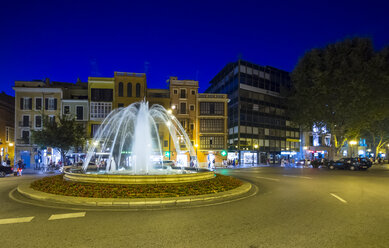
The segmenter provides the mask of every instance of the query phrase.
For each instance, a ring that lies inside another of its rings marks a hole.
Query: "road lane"
[[[37,216],[29,223],[0,225],[0,231],[6,236],[20,231],[24,236],[16,240],[12,239],[2,241],[5,247],[23,246],[28,247],[188,247],[357,247],[388,247],[389,214],[387,208],[389,201],[387,191],[389,184],[389,174],[386,170],[364,172],[336,171],[314,169],[270,168],[225,169],[219,171],[224,174],[232,175],[252,182],[259,187],[259,192],[255,196],[226,204],[195,208],[159,210],[155,211],[117,212],[110,211],[104,212],[87,211],[84,218],[71,218],[58,221],[47,221],[51,215],[73,213],[71,211],[25,206],[19,208],[18,203],[8,202],[12,206],[17,206],[12,211],[7,207],[1,210],[0,215],[10,217]],[[349,203],[342,204],[329,193],[337,195]],[[3,191],[7,191],[0,187],[0,197],[4,197]],[[24,215],[27,211],[37,215]],[[15,186],[10,184],[9,189]],[[270,180],[264,178],[279,179]]]

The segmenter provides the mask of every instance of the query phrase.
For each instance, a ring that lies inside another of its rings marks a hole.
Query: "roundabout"
[[[47,177],[31,183],[32,182],[20,183],[16,189],[10,193],[11,198],[20,202],[35,205],[43,205],[62,208],[66,205],[70,208],[89,208],[101,210],[110,210],[117,209],[122,210],[160,208],[193,207],[205,206],[208,205],[221,204],[245,198],[256,194],[258,189],[249,182],[236,180],[240,182],[236,187],[205,194],[194,194],[192,195],[185,193],[180,196],[171,197],[171,194],[159,194],[159,197],[153,197],[149,194],[134,195],[132,198],[91,197],[71,196],[44,192],[34,189],[34,183],[43,180],[54,177]],[[172,184],[162,184],[159,186],[164,187]],[[190,185],[184,184],[180,186],[190,187]],[[15,196],[16,192],[19,196]],[[53,176],[58,178],[60,176]]]

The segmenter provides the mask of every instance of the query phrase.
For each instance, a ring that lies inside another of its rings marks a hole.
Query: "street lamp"
[[[11,148],[14,144],[13,143],[9,143],[9,145]]]
[[[353,140],[348,143],[351,145],[352,157],[354,157],[354,152],[353,145],[356,145],[357,143],[357,141]]]

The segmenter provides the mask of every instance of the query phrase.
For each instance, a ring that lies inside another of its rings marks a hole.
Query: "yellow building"
[[[132,103],[143,100],[147,94],[147,90],[146,75],[143,73],[118,72],[117,72],[114,72],[114,86],[115,90],[114,97],[114,108],[122,107],[126,107]]]
[[[8,165],[13,165],[14,155],[15,140],[14,139],[14,123],[15,111],[14,104],[15,102],[14,97],[8,95],[1,91],[0,96],[0,160],[1,164],[9,162]]]
[[[87,133],[92,137],[94,136],[105,117],[111,112],[113,108],[114,96],[115,82],[115,78],[99,77],[88,77],[88,89],[89,111],[89,119],[87,127]]]

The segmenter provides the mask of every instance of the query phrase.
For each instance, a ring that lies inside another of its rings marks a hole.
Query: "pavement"
[[[238,200],[200,206],[192,206],[162,209],[147,209],[139,210],[125,209],[105,210],[73,208],[65,204],[61,207],[49,205],[37,205],[18,202],[9,197],[9,193],[20,184],[45,175],[27,175],[20,177],[13,177],[0,178],[0,231],[3,236],[0,247],[250,247],[389,247],[389,169],[387,165],[373,166],[369,171],[351,171],[304,168],[260,167],[237,169],[219,169],[218,173],[234,176],[250,182],[259,189],[256,194]]]

